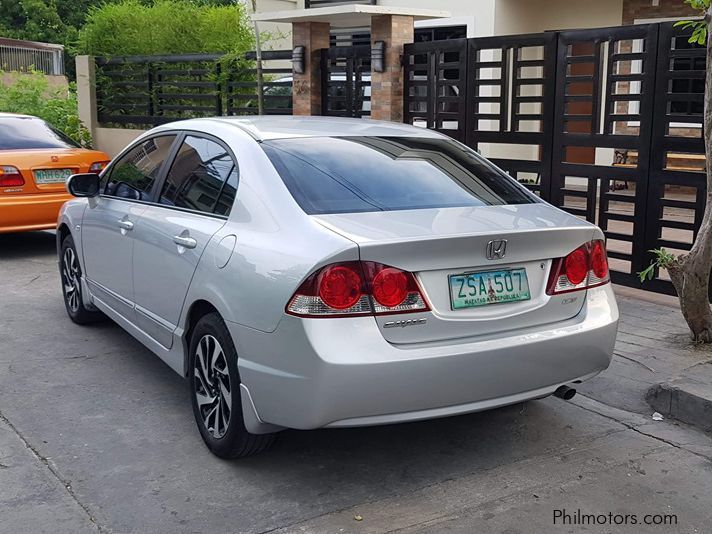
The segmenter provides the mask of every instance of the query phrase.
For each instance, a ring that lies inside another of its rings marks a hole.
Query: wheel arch
[[[191,304],[186,315],[185,326],[184,333],[182,337],[183,351],[184,356],[183,361],[183,376],[187,376],[188,370],[190,340],[193,331],[199,320],[204,316],[210,313],[216,313],[225,320],[223,316],[220,312],[212,303],[204,299],[198,299]]]
[[[61,222],[56,231],[56,239],[58,258],[61,251],[62,244],[65,238],[71,234],[70,228],[66,222]]]

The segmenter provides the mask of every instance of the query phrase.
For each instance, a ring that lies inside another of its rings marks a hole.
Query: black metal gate
[[[410,44],[405,47],[404,121],[441,131],[481,151],[499,166],[547,200],[598,225],[606,232],[614,282],[638,287],[638,273],[650,262],[649,249],[662,246],[679,252],[689,249],[702,218],[705,196],[704,153],[701,124],[705,66],[705,49],[687,44],[687,34],[667,23],[608,28]],[[662,292],[673,292],[665,273],[660,273],[643,287]]]
[[[370,67],[370,45],[358,45],[360,46],[332,47],[321,50],[322,104],[322,115],[352,117],[370,117],[371,84]]]

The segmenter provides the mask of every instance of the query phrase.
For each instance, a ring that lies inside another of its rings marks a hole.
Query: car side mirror
[[[94,173],[82,173],[72,175],[67,179],[66,186],[69,193],[76,197],[94,197],[99,194],[100,184],[100,178],[98,174]]]

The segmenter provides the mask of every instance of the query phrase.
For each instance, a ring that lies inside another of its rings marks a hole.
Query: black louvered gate
[[[669,23],[409,44],[405,48],[404,122],[439,130],[478,150],[546,200],[600,226],[606,232],[614,282],[639,287],[638,274],[650,261],[649,249],[662,246],[677,251],[689,250],[701,220],[705,202],[704,149],[701,130],[705,64],[705,49],[688,44],[686,33]],[[673,291],[665,273],[657,273],[655,279],[643,287],[668,294]]]
[[[370,45],[359,45],[357,46],[337,46],[321,50],[322,111],[322,115],[350,117],[370,117],[371,84],[370,69]]]

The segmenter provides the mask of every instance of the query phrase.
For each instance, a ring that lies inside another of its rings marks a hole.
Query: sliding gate
[[[679,253],[689,250],[701,222],[705,197],[704,148],[702,140],[702,101],[704,90],[705,48],[690,45],[684,32],[668,23],[409,44],[405,48],[404,121],[441,131],[473,147],[546,200],[600,226],[606,234],[613,281],[630,286],[639,286],[637,273],[650,264],[650,249],[662,246]],[[673,292],[666,273],[661,272],[643,287],[662,292]]]

